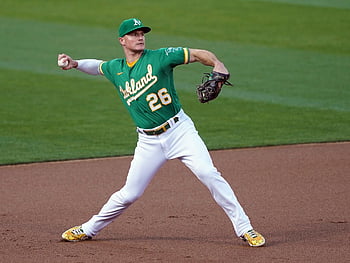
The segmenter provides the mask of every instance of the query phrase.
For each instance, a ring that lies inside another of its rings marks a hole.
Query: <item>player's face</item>
[[[142,51],[145,49],[145,33],[141,30],[135,30],[126,35],[121,38],[120,37],[120,41],[121,45],[125,47],[125,48],[135,52]]]

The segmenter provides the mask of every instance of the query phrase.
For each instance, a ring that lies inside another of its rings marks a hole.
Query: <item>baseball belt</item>
[[[138,131],[144,134],[149,135],[159,135],[163,133],[173,126],[170,124],[170,120],[169,120],[159,127],[158,127],[154,129],[139,129],[138,127]],[[172,120],[174,124],[178,122],[180,117],[176,116],[171,119]]]

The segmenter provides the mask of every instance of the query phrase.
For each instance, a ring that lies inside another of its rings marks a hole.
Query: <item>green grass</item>
[[[118,98],[113,86],[102,77],[91,77],[77,71],[64,72],[56,67],[57,53],[66,52],[76,58],[100,58],[105,60],[123,55],[116,39],[117,28],[122,18],[139,17],[153,29],[147,36],[147,47],[155,48],[166,46],[186,46],[212,50],[222,59],[230,70],[234,87],[225,87],[217,100],[204,105],[196,101],[195,86],[201,81],[201,74],[210,69],[198,64],[179,66],[175,71],[176,84],[184,108],[193,118],[200,133],[210,149],[350,140],[350,73],[350,5],[343,1],[320,0],[300,1],[281,0],[223,1],[218,6],[216,1],[110,1],[33,1],[29,2],[3,0],[0,12],[0,95],[0,164],[110,156],[132,154],[136,140],[135,129],[131,120]],[[196,6],[196,13],[192,11],[191,5]],[[202,15],[211,11],[209,16]]]

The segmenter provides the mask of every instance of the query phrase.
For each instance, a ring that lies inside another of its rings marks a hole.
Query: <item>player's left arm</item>
[[[206,50],[198,49],[189,49],[190,56],[189,59],[189,63],[198,62],[199,62],[204,65],[213,67],[213,71],[226,74],[229,74],[229,72],[225,66],[223,62],[222,62],[217,58],[215,54],[210,51]]]

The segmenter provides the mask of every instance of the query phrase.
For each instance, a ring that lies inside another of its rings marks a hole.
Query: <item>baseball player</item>
[[[64,70],[75,69],[91,75],[103,75],[113,83],[122,101],[135,123],[138,134],[138,140],[125,184],[120,190],[112,194],[100,211],[89,220],[81,225],[70,228],[62,234],[62,238],[67,241],[80,241],[92,238],[119,216],[142,195],[159,168],[168,160],[177,158],[182,161],[209,190],[212,196],[217,203],[225,212],[232,223],[236,235],[245,241],[251,246],[257,247],[265,245],[265,240],[263,236],[254,230],[248,217],[238,201],[231,187],[216,168],[204,143],[200,137],[190,117],[184,112],[174,87],[173,70],[176,66],[196,62],[212,67],[214,72],[216,72],[229,77],[229,73],[224,64],[210,51],[183,47],[172,47],[150,50],[145,48],[145,34],[151,31],[150,27],[144,26],[140,19],[132,18],[123,21],[119,28],[119,41],[126,58],[119,58],[108,61],[93,59],[85,59],[75,60],[65,54],[59,54],[58,58]]]

